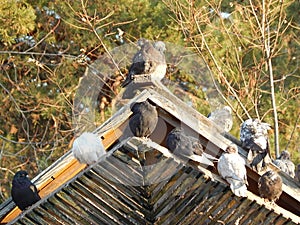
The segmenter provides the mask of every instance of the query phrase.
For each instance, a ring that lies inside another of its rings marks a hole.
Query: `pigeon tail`
[[[194,161],[198,162],[202,164],[213,166],[214,166],[213,162],[205,156],[204,157],[204,153],[202,156],[197,155],[193,155],[186,157]]]
[[[230,187],[232,191],[236,196],[241,197],[247,197],[247,188],[245,184],[240,185],[242,186],[236,187],[232,184],[231,183]]]
[[[245,197],[247,196],[246,192],[247,194],[247,189],[246,185],[247,181],[246,182],[239,179],[231,178],[226,178],[226,180],[230,185],[230,187],[232,191],[236,196],[241,197]]]

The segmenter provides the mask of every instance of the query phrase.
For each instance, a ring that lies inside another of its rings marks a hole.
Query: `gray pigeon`
[[[164,42],[160,41],[155,42],[152,46],[149,40],[141,39],[137,42],[140,49],[134,56],[132,60],[132,63],[129,69],[129,73],[127,77],[121,86],[124,87],[126,86],[134,80],[136,76],[143,75],[150,76],[151,81],[161,81],[164,77],[166,73],[167,66],[165,58],[164,51],[166,50]]]
[[[220,127],[226,132],[229,132],[232,128],[233,124],[232,111],[230,107],[228,106],[224,106],[223,108],[213,111],[208,115],[208,119],[209,119],[219,126]]]
[[[297,181],[298,179],[299,184],[300,182],[300,164],[298,164],[296,168],[295,177]]]
[[[273,170],[269,170],[260,177],[258,181],[258,186],[259,192],[261,197],[270,201],[273,202],[277,201],[282,193],[282,180],[280,176],[274,171]]]
[[[167,135],[166,142],[167,148],[175,155],[184,160],[188,160],[190,159],[194,161],[196,161],[200,163],[212,166],[214,165],[212,161],[217,159],[216,158],[208,154],[203,151],[203,148],[199,140],[191,136],[187,136],[184,132],[184,130],[180,128],[175,128]]]
[[[14,176],[12,183],[12,187],[11,192],[12,198],[15,203],[22,211],[26,209],[28,207],[32,205],[41,199],[38,193],[36,186],[32,183],[28,177],[28,173],[22,170],[17,172]]]
[[[75,158],[81,163],[90,165],[98,161],[106,152],[102,142],[98,135],[93,133],[88,132],[84,132],[78,137],[74,140],[72,148],[73,153]]]
[[[227,147],[226,152],[222,154],[219,160],[217,168],[219,173],[230,185],[230,187],[233,193],[237,196],[242,197],[246,197],[247,195],[247,189],[246,185],[248,185],[247,178],[245,163],[245,161],[238,153],[238,149],[236,145],[235,144],[231,144],[231,145]]]
[[[152,133],[155,129],[158,121],[158,113],[156,107],[150,103],[147,98],[147,100],[146,101],[134,103],[131,108],[131,110],[133,113],[132,117],[129,120],[129,127],[132,133],[137,137],[139,137],[148,138]]]
[[[248,150],[248,154],[247,158],[249,163],[251,167],[255,169],[259,172],[265,170],[271,162],[269,147],[268,132],[270,125],[262,122],[258,119],[247,119],[242,125],[240,131],[240,139],[242,143],[242,147]]]
[[[284,150],[285,151],[282,151],[280,155],[273,163],[278,166],[281,170],[289,175],[293,178],[295,177],[295,167],[294,163],[290,160],[290,153],[288,151]]]

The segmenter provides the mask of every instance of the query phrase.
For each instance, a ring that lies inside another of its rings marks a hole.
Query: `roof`
[[[158,106],[160,124],[148,140],[133,138],[126,136],[127,123],[131,113],[128,104],[123,107],[112,117],[95,131],[102,138],[104,146],[108,152],[104,159],[89,167],[76,161],[70,151],[46,171],[36,178],[38,188],[43,199],[21,214],[9,199],[5,204],[12,205],[12,209],[8,210],[2,205],[0,213],[2,223],[10,221],[16,224],[139,224],[203,224],[212,223],[235,224],[261,224],[300,224],[300,189],[297,183],[286,174],[279,172],[284,181],[283,193],[275,206],[266,203],[258,196],[257,181],[260,175],[248,167],[247,172],[249,184],[247,198],[240,198],[233,195],[227,183],[219,177],[214,167],[206,168],[193,162],[184,162],[172,155],[166,150],[164,137],[172,128],[180,125],[185,126],[193,133],[198,135],[207,152],[218,157],[230,142],[238,143],[240,153],[244,158],[247,153],[240,145],[239,141],[228,134],[223,134],[219,132],[218,128],[205,117],[162,88],[154,90],[149,89],[144,91],[130,102],[143,100],[148,98]]]

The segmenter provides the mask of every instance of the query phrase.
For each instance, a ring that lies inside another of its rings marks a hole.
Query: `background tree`
[[[90,0],[60,1],[38,0],[6,0],[0,6],[0,83],[2,108],[0,115],[0,202],[9,197],[11,180],[15,172],[21,168],[27,170],[32,178],[47,167],[70,148],[74,135],[74,128],[72,124],[72,108],[77,86],[86,68],[91,67],[95,60],[110,50],[124,43],[132,43],[142,36],[151,40],[160,40],[193,48],[205,60],[221,89],[222,99],[233,108],[236,115],[233,133],[237,138],[240,122],[250,116],[258,117],[274,125],[274,108],[277,108],[279,135],[279,145],[281,149],[288,148],[295,163],[299,163],[299,89],[300,85],[299,74],[299,16],[299,1],[240,1],[236,2],[224,1],[210,1],[172,0],[156,1],[144,0],[136,2],[125,0],[118,1]],[[188,98],[196,109],[204,114],[208,113],[208,103],[205,99],[205,94],[197,85],[198,77],[192,77],[188,74],[170,70],[168,74],[171,89],[183,98]],[[119,84],[123,77],[118,73],[106,83],[107,89],[98,97],[98,123],[102,122],[110,116],[112,100],[120,89]],[[177,83],[181,88],[175,89],[172,85]],[[273,81],[269,80],[272,69]]]

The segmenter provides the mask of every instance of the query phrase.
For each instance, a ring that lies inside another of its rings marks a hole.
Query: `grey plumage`
[[[92,133],[88,132],[84,132],[78,137],[74,140],[73,144],[72,149],[74,156],[80,163],[89,164],[89,165],[94,163],[98,161],[106,152],[101,140],[97,134]]]
[[[240,131],[240,139],[242,143],[242,146],[248,150],[248,154],[247,159],[250,164],[250,166],[258,171],[264,171],[271,162],[269,147],[268,132],[270,125],[262,122],[258,119],[247,119],[242,125]]]
[[[282,193],[282,180],[280,176],[274,171],[273,170],[269,170],[260,177],[258,181],[258,186],[259,192],[261,197],[270,201],[274,202],[279,199],[279,198]]]
[[[148,74],[146,75],[150,76],[151,81],[159,81],[163,79],[166,73],[167,64],[166,63],[164,52],[166,50],[165,45],[162,41],[157,41],[152,45],[149,40],[141,39],[137,42],[140,49],[134,56],[132,60],[132,63],[129,69],[129,73],[125,80],[121,86],[124,87],[126,86],[134,80],[135,76]]]
[[[300,164],[298,164],[296,168],[295,177],[297,181],[298,179],[299,184],[300,182]]]
[[[238,150],[236,145],[232,144],[233,145],[228,146],[225,153],[223,153],[219,159],[218,165],[217,168],[219,173],[230,185],[230,187],[233,193],[237,196],[242,197],[246,197],[247,195],[247,189],[246,185],[248,185],[247,178],[245,163],[245,160],[238,154]]]
[[[280,155],[273,163],[278,166],[281,170],[289,175],[293,178],[295,177],[295,167],[294,163],[290,160],[290,153],[288,151],[284,150],[285,151],[282,151]]]
[[[150,136],[155,129],[156,126],[158,121],[158,113],[156,107],[153,105],[147,100],[146,101],[134,103],[131,108],[131,110],[133,114],[129,121],[129,126],[132,133],[137,137],[142,137],[146,138]]]
[[[183,129],[179,128],[175,128],[167,135],[166,142],[167,148],[175,155],[184,160],[188,160],[190,159],[194,161],[196,161],[200,163],[213,166],[213,160],[216,160],[216,158],[208,154],[203,151],[203,148],[199,140],[191,136],[186,135]]]
[[[208,118],[224,130],[224,131],[229,132],[232,128],[233,124],[232,111],[230,107],[228,106],[224,106],[224,107],[211,112],[208,116]]]

